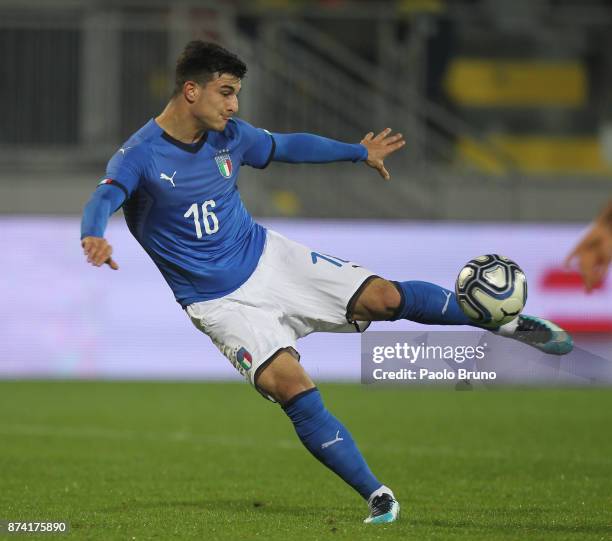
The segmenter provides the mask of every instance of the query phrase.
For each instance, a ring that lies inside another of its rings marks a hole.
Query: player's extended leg
[[[347,429],[325,408],[318,390],[308,375],[294,356],[285,351],[280,353],[256,374],[255,383],[260,390],[278,401],[293,424],[298,436],[306,448],[320,461],[333,471],[357,491],[368,501],[371,509],[376,508],[379,512],[365,521],[376,523],[391,522],[396,519],[399,513],[399,504],[395,501],[392,491],[384,485],[374,476]]]
[[[355,302],[350,318],[357,321],[373,321],[405,319],[426,324],[449,325],[466,325],[477,326],[462,311],[456,299],[455,293],[432,283],[419,281],[393,282],[379,278],[370,282]],[[499,335],[519,340],[544,352],[558,355],[567,353],[573,349],[572,339],[565,331],[551,322],[534,316],[521,315],[513,321],[495,330]]]
[[[375,321],[401,319],[406,319],[426,324],[453,325],[470,325],[471,321],[463,312],[458,304],[454,293],[435,284],[421,281],[393,282],[380,278],[376,278],[369,283],[358,298],[354,306],[351,318],[358,321]]]

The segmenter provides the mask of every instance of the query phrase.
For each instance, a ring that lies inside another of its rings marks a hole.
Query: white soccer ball
[[[503,325],[515,319],[521,312],[527,300],[527,283],[525,274],[515,262],[501,255],[490,254],[477,257],[468,262],[461,270],[456,281],[455,288],[458,302],[463,312],[473,321],[481,326],[493,328]]]

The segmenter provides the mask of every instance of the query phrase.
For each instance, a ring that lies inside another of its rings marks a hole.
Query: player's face
[[[209,129],[215,131],[223,131],[229,119],[238,112],[239,107],[238,102],[238,96],[241,86],[241,82],[239,78],[229,74],[222,74],[215,77],[203,86],[199,86],[198,96],[193,105],[193,114]]]

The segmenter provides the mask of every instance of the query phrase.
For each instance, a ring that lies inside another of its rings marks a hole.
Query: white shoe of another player
[[[400,506],[393,496],[387,493],[384,493],[379,496],[375,496],[369,504],[370,510],[370,516],[365,519],[363,523],[376,524],[390,523],[395,521],[399,518]]]
[[[559,355],[563,355],[572,351],[573,347],[573,341],[571,335],[562,328],[547,320],[533,316],[520,314],[517,319],[501,327],[495,332],[505,337],[515,339],[549,354]]]

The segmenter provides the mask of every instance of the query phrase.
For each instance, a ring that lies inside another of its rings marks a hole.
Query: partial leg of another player
[[[419,281],[393,282],[379,278],[371,281],[358,298],[350,318],[357,321],[373,321],[405,319],[426,324],[447,325],[469,325],[476,326],[462,311],[456,299],[455,293],[432,283]],[[493,331],[503,336],[521,341],[546,353],[561,355],[572,351],[573,343],[569,334],[550,321],[533,316],[520,315],[515,320]]]
[[[394,521],[399,515],[399,506],[390,489],[384,485],[374,476],[345,426],[326,409],[317,388],[296,358],[287,351],[282,351],[256,374],[255,383],[258,388],[278,401],[293,424],[298,436],[306,448],[320,461],[361,494],[368,502],[372,514],[365,521],[372,523],[385,523]]]

